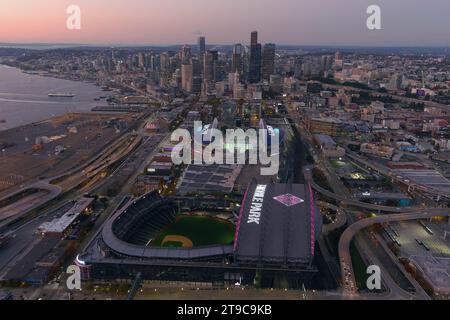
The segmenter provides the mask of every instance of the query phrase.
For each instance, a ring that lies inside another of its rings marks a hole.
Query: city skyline
[[[0,43],[45,43],[68,44],[105,45],[172,45],[186,43],[195,43],[198,36],[205,35],[208,43],[218,44],[249,43],[248,34],[255,29],[260,33],[260,43],[275,43],[279,45],[382,46],[449,46],[450,37],[446,31],[450,26],[450,21],[444,16],[450,9],[450,3],[440,0],[435,0],[424,9],[420,0],[412,0],[407,7],[400,0],[390,1],[377,1],[381,9],[382,30],[368,30],[366,26],[367,15],[366,10],[372,1],[342,0],[339,5],[330,0],[306,1],[283,0],[275,2],[270,0],[250,0],[243,3],[233,0],[225,2],[198,0],[187,3],[176,0],[163,1],[157,0],[147,3],[140,0],[131,0],[127,2],[98,0],[95,4],[82,0],[76,2],[48,0],[41,1],[39,7],[31,6],[24,0],[15,1],[5,0],[0,15]],[[77,4],[81,9],[81,30],[67,30],[66,25],[67,15],[66,10],[70,4]],[[282,10],[288,6],[291,10]]]
[[[123,300],[171,300],[150,310],[169,316],[204,318],[246,316],[275,317],[289,301],[326,300],[422,301],[450,299],[450,43],[450,0],[153,0],[1,0],[0,5],[0,303],[5,300]]]

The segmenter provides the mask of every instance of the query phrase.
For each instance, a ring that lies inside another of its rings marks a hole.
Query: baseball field
[[[203,216],[197,216],[183,215],[178,217],[175,222],[160,232],[151,243],[151,246],[164,247],[171,247],[186,248],[202,246],[219,245],[231,244],[233,242],[235,229],[232,223],[224,220]]]

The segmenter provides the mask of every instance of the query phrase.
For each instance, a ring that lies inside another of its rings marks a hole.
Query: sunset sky
[[[72,43],[95,44],[129,44],[152,45],[195,43],[199,34],[205,35],[209,44],[229,44],[237,42],[248,43],[251,30],[259,30],[261,42],[274,42],[278,44],[314,45],[433,46],[450,46],[450,0],[267,0],[0,0],[0,43]],[[370,31],[366,28],[366,8],[372,4],[380,5],[382,12],[382,30]],[[70,4],[80,5],[82,30],[69,31],[66,27],[66,9]]]

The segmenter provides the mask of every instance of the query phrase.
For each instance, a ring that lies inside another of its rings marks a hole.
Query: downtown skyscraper
[[[193,80],[193,72],[194,74],[192,59],[192,54],[191,49],[188,45],[184,45],[186,46],[183,46],[180,53],[181,67],[181,81],[182,89],[187,92],[192,92]]]
[[[232,61],[232,67],[231,72],[233,73],[238,72],[241,76],[243,72],[243,48],[241,44],[236,44],[233,46]]]
[[[204,36],[200,36],[198,39],[198,55],[200,63],[200,74],[203,75],[204,75],[204,62],[206,50],[206,40]]]
[[[275,44],[270,43],[264,45],[262,57],[262,76],[263,80],[270,80],[270,76],[275,74],[275,54],[276,48]]]
[[[213,88],[215,81],[215,72],[216,64],[218,60],[218,51],[213,50],[209,50],[204,54],[203,69],[203,91],[208,91],[208,90]]]
[[[253,31],[251,34],[250,57],[248,80],[249,83],[257,83],[261,81],[261,62],[262,48],[260,43],[258,43],[258,35],[257,31]]]
[[[203,55],[206,51],[206,40],[204,36],[202,36],[198,38],[198,48],[200,56]]]

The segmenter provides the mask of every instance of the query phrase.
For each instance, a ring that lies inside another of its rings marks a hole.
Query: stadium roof
[[[286,266],[311,263],[314,253],[316,236],[315,231],[321,223],[314,202],[312,190],[306,185],[279,184],[259,185],[253,182],[247,190],[241,210],[238,223],[234,248],[237,262],[264,265],[276,264]]]

